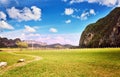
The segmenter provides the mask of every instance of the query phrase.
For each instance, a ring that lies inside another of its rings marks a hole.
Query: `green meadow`
[[[25,49],[21,51],[18,49],[0,49],[4,51],[0,52],[0,62],[3,61],[4,61],[8,62],[8,66],[1,68],[0,69],[0,77],[120,77],[120,48],[102,48],[96,49],[92,48],[94,49],[58,49],[47,49],[35,50]],[[17,63],[18,58],[19,59],[21,58],[25,59],[24,65],[23,63]],[[42,59],[37,60],[35,59],[40,58]],[[16,67],[15,65],[16,63]]]

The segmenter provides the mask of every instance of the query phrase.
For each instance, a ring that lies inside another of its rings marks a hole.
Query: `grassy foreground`
[[[15,50],[17,51],[13,53],[20,54],[19,56],[10,54],[6,52],[0,52],[0,61],[7,61],[9,64],[9,66],[15,63],[16,60],[20,58],[24,58],[27,60],[31,60],[32,58],[21,54],[31,55],[38,56],[39,56],[43,58],[42,60],[32,62],[24,66],[18,67],[15,68],[7,71],[2,75],[0,75],[0,77],[119,77],[120,75],[120,48],[105,48],[103,49],[83,49],[59,50],[23,50],[21,53],[19,50]],[[1,68],[0,70],[2,70]]]

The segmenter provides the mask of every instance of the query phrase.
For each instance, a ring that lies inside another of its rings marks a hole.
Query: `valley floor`
[[[92,48],[94,49],[64,49],[52,50],[54,49],[48,50],[35,50],[25,49],[21,51],[18,49],[0,49],[4,51],[1,51],[0,54],[0,62],[3,61],[4,61],[8,62],[8,66],[3,68],[0,68],[0,77],[119,77],[120,75],[120,48],[102,48],[96,49]],[[18,60],[22,58],[26,59],[24,63],[17,63]]]

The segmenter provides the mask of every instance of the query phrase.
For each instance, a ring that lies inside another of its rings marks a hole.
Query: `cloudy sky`
[[[120,0],[0,0],[0,36],[10,38],[8,39],[20,38],[23,40],[36,40],[50,44],[56,43],[67,44],[78,45],[79,43],[80,36],[82,32],[88,24],[96,22],[99,18],[106,16],[110,11],[116,7],[119,7],[120,3]]]

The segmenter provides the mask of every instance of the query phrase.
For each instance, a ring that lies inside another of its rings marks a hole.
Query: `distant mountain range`
[[[48,44],[43,42],[32,40],[23,40],[24,43],[25,41],[28,45],[28,47],[41,48],[55,48],[59,49],[68,48],[72,48],[73,46],[68,44],[64,45],[58,43],[49,45],[46,45]],[[0,48],[13,47],[14,48],[18,47],[16,44],[16,42],[21,41],[23,41],[18,38],[14,39],[1,38],[0,36]]]
[[[24,40],[24,42],[28,43],[28,47],[41,48],[56,48],[58,49],[71,48],[75,46],[68,44],[63,45],[58,43],[54,44],[52,44],[48,45],[48,44],[43,42],[32,40]]]
[[[54,44],[48,45],[45,47],[50,48],[60,48],[58,49],[65,48],[72,48],[73,46],[74,45],[67,44],[63,45],[58,43]]]
[[[54,44],[46,45],[48,44],[41,43],[37,44],[39,43],[32,43],[34,44],[30,43],[28,45],[29,47],[40,48],[51,48],[62,49],[71,48],[75,46],[68,44],[63,45],[58,43]]]
[[[48,44],[43,42],[32,40],[22,40],[25,42],[30,45],[35,44],[35,45],[46,46]]]

